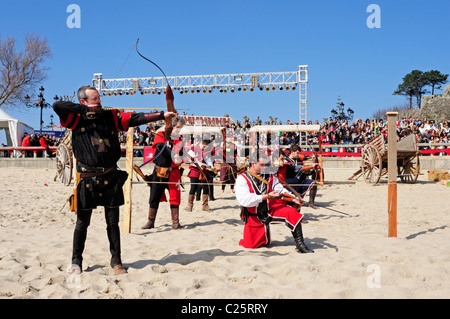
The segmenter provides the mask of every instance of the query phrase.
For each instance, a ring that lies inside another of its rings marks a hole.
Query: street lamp
[[[53,119],[54,117],[52,113],[50,116],[50,121],[49,125],[46,126],[46,128],[50,128],[53,132],[54,121],[53,123]]]
[[[354,111],[350,108],[347,109],[346,114],[344,111],[344,103],[342,102],[338,103],[337,104],[337,110],[333,109],[331,111],[331,116],[332,120],[343,121],[347,120],[350,121],[352,120],[354,115]]]
[[[51,107],[51,104],[45,102],[44,94],[43,94],[45,90],[43,86],[42,85],[39,89],[40,93],[38,95],[39,100],[33,103],[30,103],[31,97],[27,94],[25,97],[25,103],[27,107],[40,107],[40,135],[42,135],[42,125],[43,123],[42,118],[42,114],[43,108],[46,108]],[[56,95],[54,98],[55,102],[59,100],[59,97]]]

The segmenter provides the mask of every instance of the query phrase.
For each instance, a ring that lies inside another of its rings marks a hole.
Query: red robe
[[[271,242],[271,240],[269,224],[263,224],[256,215],[256,207],[247,207],[247,209],[250,213],[244,227],[243,237],[238,243],[245,248],[257,248],[264,245],[268,246]],[[301,222],[303,215],[294,208],[286,205],[284,201],[280,199],[276,200],[267,200],[267,204],[269,209],[269,214],[272,219],[270,223],[284,223],[292,232],[300,221]],[[246,180],[251,193],[255,193],[251,181],[243,174],[241,174]],[[271,184],[272,186],[273,176],[270,176],[267,194],[272,191]]]
[[[172,171],[170,172],[168,188],[169,194],[169,203],[173,205],[181,205],[181,190],[179,184],[181,180],[181,174],[179,169],[179,165],[175,164],[172,159],[171,163]],[[161,131],[156,134],[152,145],[153,149],[153,154],[157,154],[156,144],[161,143],[165,143],[165,131]],[[181,145],[181,140],[171,140],[172,146],[172,151],[179,155],[182,148]],[[167,202],[167,198],[164,192],[161,197],[160,202]]]
[[[201,174],[200,171],[196,165],[190,163],[189,168],[190,170],[187,176],[197,178],[201,180],[204,180],[204,176],[206,175],[206,171],[207,171],[205,167],[201,167],[204,174]],[[206,164],[204,161],[204,154],[199,145],[191,146],[191,150],[194,151],[195,155],[194,159],[197,163],[201,163]]]

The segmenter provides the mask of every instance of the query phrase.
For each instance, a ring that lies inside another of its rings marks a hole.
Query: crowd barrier
[[[27,152],[31,152],[33,155],[32,157],[38,157],[39,152],[42,152],[46,157],[46,147],[42,147],[33,146],[29,147],[0,147],[0,157],[25,157]],[[49,147],[50,152],[56,152],[56,147]],[[9,154],[9,156],[4,156],[5,154]],[[13,153],[16,152],[16,154]]]
[[[360,144],[332,145],[328,144],[322,144],[322,157],[361,157],[361,150],[364,145]],[[34,155],[31,157],[37,157],[41,151],[45,158],[47,155],[45,147],[0,147],[0,157],[25,157],[26,152],[30,152]],[[450,143],[436,143],[432,144],[424,143],[418,143],[419,150],[422,155],[441,156],[439,155],[450,156]],[[301,153],[308,156],[312,156],[313,153],[310,146],[301,146],[302,150]],[[151,149],[150,147],[140,146],[134,146],[134,150],[143,150],[140,157],[146,153],[147,149]],[[56,147],[49,147],[50,152],[56,152]],[[426,149],[420,150],[421,147],[432,147],[432,149]],[[127,148],[122,147],[122,153],[124,154]],[[312,145],[317,151],[318,145]],[[356,151],[347,151],[347,149],[358,150]],[[243,147],[247,149],[251,147]],[[437,148],[439,147],[445,147],[443,148]]]

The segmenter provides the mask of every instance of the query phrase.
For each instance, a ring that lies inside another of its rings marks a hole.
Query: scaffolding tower
[[[307,120],[307,99],[308,65],[298,65],[298,71],[284,72],[250,73],[232,74],[201,75],[183,76],[168,76],[167,80],[174,91],[179,91],[180,94],[195,93],[211,93],[216,90],[226,93],[228,92],[233,93],[237,91],[256,91],[254,90],[267,91],[284,90],[286,91],[298,89],[299,95],[299,124],[306,124]],[[103,95],[109,96],[143,94],[165,94],[165,90],[167,83],[165,77],[149,77],[129,78],[103,79],[102,73],[95,73],[93,79],[93,86]]]

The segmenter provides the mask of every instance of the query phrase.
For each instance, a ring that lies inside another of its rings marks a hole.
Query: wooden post
[[[322,150],[321,133],[320,129],[319,128],[318,136],[318,140],[319,150],[318,149],[319,157],[319,164],[321,168],[320,175],[320,184],[322,188],[324,184],[324,178],[323,165]]]
[[[387,112],[386,114],[388,117],[388,237],[397,237],[397,140],[396,123],[398,112]]]
[[[131,233],[131,223],[132,201],[132,196],[131,192],[132,188],[133,164],[133,154],[134,152],[133,147],[134,143],[133,142],[133,138],[134,128],[130,127],[127,132],[126,143],[126,172],[128,173],[128,177],[124,185],[124,206],[122,226],[122,231],[126,233]]]
[[[251,143],[252,145],[251,152],[248,153],[250,154],[256,151],[256,145],[255,147],[256,139],[256,134],[257,133],[253,132],[251,134]]]

